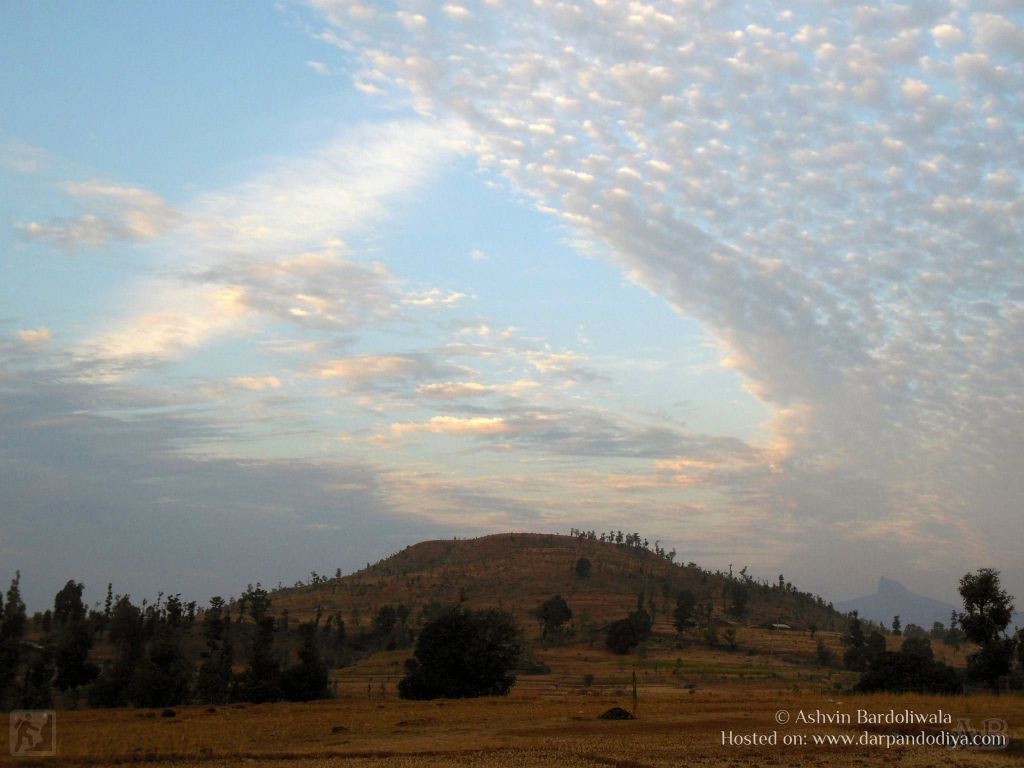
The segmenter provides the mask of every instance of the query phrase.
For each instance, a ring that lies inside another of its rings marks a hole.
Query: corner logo
[[[15,710],[10,712],[9,744],[11,755],[15,757],[29,757],[52,756],[56,754],[56,719],[54,710]]]

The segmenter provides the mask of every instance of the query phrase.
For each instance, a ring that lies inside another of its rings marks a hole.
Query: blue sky
[[[998,566],[1020,594],[1024,578],[1011,542],[1020,531],[1022,346],[1020,93],[1024,31],[1021,15],[1002,2],[793,6],[716,3],[366,3],[319,0],[302,4],[14,4],[1,11],[0,220],[0,402],[1,552],[38,606],[69,577],[138,594],[181,589],[196,598],[363,564],[423,538],[510,530],[627,529],[673,544],[684,558],[712,567],[744,564],[839,599],[869,591],[882,573],[944,600],[967,569]]]

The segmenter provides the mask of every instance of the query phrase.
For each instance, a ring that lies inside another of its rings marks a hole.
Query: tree
[[[133,675],[128,694],[133,704],[142,707],[170,707],[186,702],[189,696],[192,673],[192,666],[184,652],[174,627],[162,626],[152,641],[144,660],[136,669]]]
[[[7,691],[13,686],[21,657],[22,643],[26,622],[26,609],[20,595],[20,572],[16,572],[7,592],[6,606],[0,597],[0,707],[5,707],[7,703]]]
[[[89,689],[88,698],[89,705],[95,707],[112,707],[127,705],[127,691],[137,666],[144,652],[144,632],[142,615],[140,609],[132,604],[129,596],[123,595],[116,598],[107,627],[107,639],[114,649],[114,662],[105,667],[99,676]]]
[[[561,596],[556,594],[536,608],[534,613],[542,627],[542,638],[546,639],[551,634],[557,634],[561,632],[563,625],[571,619],[573,614],[567,603]]]
[[[842,641],[846,647],[843,657],[843,666],[847,669],[858,671],[863,671],[867,665],[869,652],[867,646],[862,623],[856,611],[851,613],[847,634],[843,636]]]
[[[201,654],[203,660],[199,668],[196,685],[196,697],[204,703],[219,704],[228,701],[232,676],[233,650],[230,634],[230,615],[222,597],[216,596],[211,598],[210,605],[203,614],[203,632],[207,645],[207,650]]]
[[[418,636],[413,657],[405,662],[406,675],[399,684],[399,695],[405,699],[467,698],[491,695],[506,695],[517,680],[514,671],[519,661],[521,650],[518,628],[510,614],[496,609],[470,610],[460,605],[447,610],[425,625]]]
[[[833,653],[827,646],[822,638],[818,638],[816,648],[816,661],[818,665],[828,667],[833,665],[834,661]]]
[[[254,588],[250,583],[238,600],[239,610],[242,615],[248,614],[258,626],[261,620],[270,610],[272,606],[272,602],[268,593],[258,582]]]
[[[967,675],[970,680],[988,683],[994,691],[998,690],[998,679],[1010,671],[1015,643],[1014,638],[1006,636],[1005,631],[1012,617],[1014,608],[1013,597],[1001,588],[998,570],[983,568],[972,574],[968,573],[960,581],[959,591],[963,599],[965,611],[958,615],[958,621],[967,639],[979,646],[979,651],[968,656]]]
[[[385,636],[390,635],[397,623],[397,613],[394,608],[389,605],[385,605],[380,608],[373,621],[373,631],[380,636]]]
[[[576,576],[581,579],[585,579],[589,578],[592,569],[592,565],[590,560],[585,556],[578,559],[575,564],[574,569]]]
[[[317,626],[315,622],[304,622],[299,628],[302,645],[299,651],[299,662],[283,671],[281,675],[280,685],[284,698],[291,701],[308,701],[324,697],[327,691],[328,679],[327,665],[322,661],[317,640]]]
[[[899,615],[894,615],[892,623],[892,636],[901,636],[901,623]]]
[[[734,583],[731,588],[731,597],[732,601],[728,612],[737,617],[745,616],[747,603],[749,598],[749,593],[745,585],[738,583]]]
[[[929,661],[934,661],[934,653],[931,645],[931,641],[926,635],[912,635],[904,639],[899,652],[906,655],[918,656]]]
[[[692,624],[693,615],[696,605],[696,599],[692,591],[686,590],[682,590],[677,594],[675,607],[673,611],[673,625],[679,634],[683,632]]]
[[[640,641],[634,624],[628,618],[615,621],[608,625],[606,639],[606,647],[613,653],[622,655],[629,653]]]
[[[873,659],[862,676],[855,689],[862,692],[883,691],[947,694],[959,694],[962,690],[962,685],[955,671],[943,663],[934,661],[916,653],[883,652]]]
[[[280,663],[274,652],[275,621],[272,615],[264,614],[257,623],[250,648],[249,667],[242,675],[239,681],[239,695],[245,700],[256,703],[275,701],[280,698]]]
[[[53,621],[56,638],[54,658],[56,669],[55,687],[61,691],[90,683],[98,676],[99,668],[89,660],[89,652],[93,643],[92,630],[86,619],[86,611],[82,596],[84,585],[70,579],[56,595],[54,602]]]

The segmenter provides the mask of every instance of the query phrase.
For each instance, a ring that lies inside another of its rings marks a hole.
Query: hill
[[[561,594],[572,607],[576,632],[583,638],[637,608],[638,599],[654,618],[655,632],[671,632],[671,613],[679,590],[691,590],[700,604],[711,608],[713,621],[721,625],[760,625],[783,624],[796,628],[842,629],[847,619],[820,598],[797,590],[789,584],[759,582],[747,577],[703,570],[695,564],[677,565],[659,550],[654,551],[642,545],[638,535],[631,544],[606,542],[582,533],[575,536],[508,532],[469,540],[436,540],[419,543],[350,575],[333,578],[314,576],[311,583],[277,590],[272,595],[275,612],[288,611],[290,617],[307,619],[320,608],[328,617],[340,614],[351,630],[369,623],[383,606],[404,606],[413,622],[435,607],[462,601],[470,607],[499,607],[511,612],[523,627],[537,626],[531,611],[552,595]],[[736,589],[741,586],[748,599],[742,615],[732,610]],[[583,557],[592,563],[588,578],[576,574],[575,564]]]

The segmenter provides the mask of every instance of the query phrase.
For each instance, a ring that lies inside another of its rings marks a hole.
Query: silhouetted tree
[[[847,633],[843,636],[842,641],[846,647],[843,657],[843,666],[847,669],[858,671],[862,671],[866,668],[868,659],[868,652],[862,623],[856,611],[851,614]]]
[[[280,686],[284,698],[291,701],[308,701],[324,697],[327,691],[328,679],[328,667],[321,659],[317,637],[317,626],[315,622],[307,622],[299,625],[299,633],[302,640],[302,645],[299,651],[299,663],[285,669],[280,675]]]
[[[385,605],[380,608],[373,622],[373,632],[380,638],[386,638],[390,636],[394,629],[397,623],[397,614],[394,608],[389,605]]]
[[[91,707],[111,707],[128,705],[127,691],[136,668],[144,652],[144,631],[142,615],[140,609],[132,604],[129,596],[123,595],[116,598],[107,627],[107,638],[114,651],[114,660],[104,668],[89,690],[87,699]]]
[[[217,704],[228,701],[232,677],[233,651],[231,632],[230,614],[223,598],[216,596],[211,598],[210,605],[203,614],[203,632],[207,647],[203,654],[196,681],[196,694],[198,699],[204,703]]]
[[[901,624],[899,615],[894,615],[892,623],[892,636],[901,636]]]
[[[911,652],[882,652],[870,662],[855,689],[862,692],[883,691],[946,694],[959,694],[962,690],[962,684],[954,669],[942,663],[937,662],[922,655],[912,648]]]
[[[689,590],[681,590],[676,597],[676,603],[673,613],[673,625],[677,631],[681,633],[693,624],[693,615],[696,604],[696,599],[693,593]]]
[[[477,611],[467,609],[460,605],[446,611],[425,625],[420,633],[415,646],[415,658],[406,661],[406,675],[399,685],[399,694],[405,699],[461,698],[507,694],[516,681],[514,671],[518,663],[521,651],[519,632],[511,615],[503,611],[492,609]]]
[[[16,572],[7,591],[6,602],[0,596],[0,708],[5,708],[12,695],[11,690],[14,684],[22,654],[22,644],[26,623],[26,610],[20,594],[20,572]]]
[[[88,658],[93,642],[92,631],[86,619],[86,610],[82,598],[84,584],[69,580],[55,597],[53,618],[55,641],[54,659],[56,667],[55,687],[61,691],[91,683],[98,675],[100,669]]]
[[[192,665],[184,652],[176,627],[165,625],[159,629],[149,645],[145,657],[133,674],[128,696],[132,703],[141,707],[170,707],[187,702],[191,691]]]
[[[623,655],[629,653],[640,641],[634,624],[627,618],[614,621],[608,625],[606,637],[606,647],[613,653]]]
[[[254,623],[258,625],[262,619],[270,610],[272,606],[272,601],[267,591],[258,582],[255,587],[248,585],[246,591],[239,597],[238,604],[240,613],[251,617]]]
[[[574,569],[576,576],[582,579],[586,579],[590,576],[592,568],[592,563],[587,557],[583,556],[583,557],[578,558],[575,564]]]
[[[728,612],[737,617],[745,616],[746,608],[749,598],[749,592],[746,586],[740,583],[733,583],[730,588],[731,598],[731,604]]]
[[[998,689],[998,679],[1010,671],[1015,643],[1014,638],[1006,636],[1005,631],[1012,617],[1014,607],[1013,597],[1000,587],[999,571],[984,567],[973,574],[966,574],[960,581],[959,591],[964,601],[965,612],[958,615],[958,621],[968,640],[978,645],[980,650],[968,656],[967,675],[970,680],[988,683],[994,691]]]
[[[816,661],[819,666],[832,666],[834,662],[834,657],[832,652],[825,643],[822,638],[818,638],[816,648]]]
[[[54,671],[51,650],[47,645],[29,652],[28,659],[18,699],[18,706],[23,709],[44,709],[53,707],[52,682]]]
[[[247,701],[258,703],[274,701],[280,698],[280,663],[274,651],[275,622],[273,616],[264,614],[256,625],[250,649],[248,669],[241,675],[238,687],[238,696]]]
[[[918,656],[929,661],[934,661],[934,653],[932,648],[930,639],[924,635],[912,635],[904,638],[899,652],[906,655]]]
[[[542,627],[542,636],[545,640],[550,634],[560,633],[564,624],[572,618],[573,614],[565,600],[559,595],[554,595],[535,609],[534,613]]]

